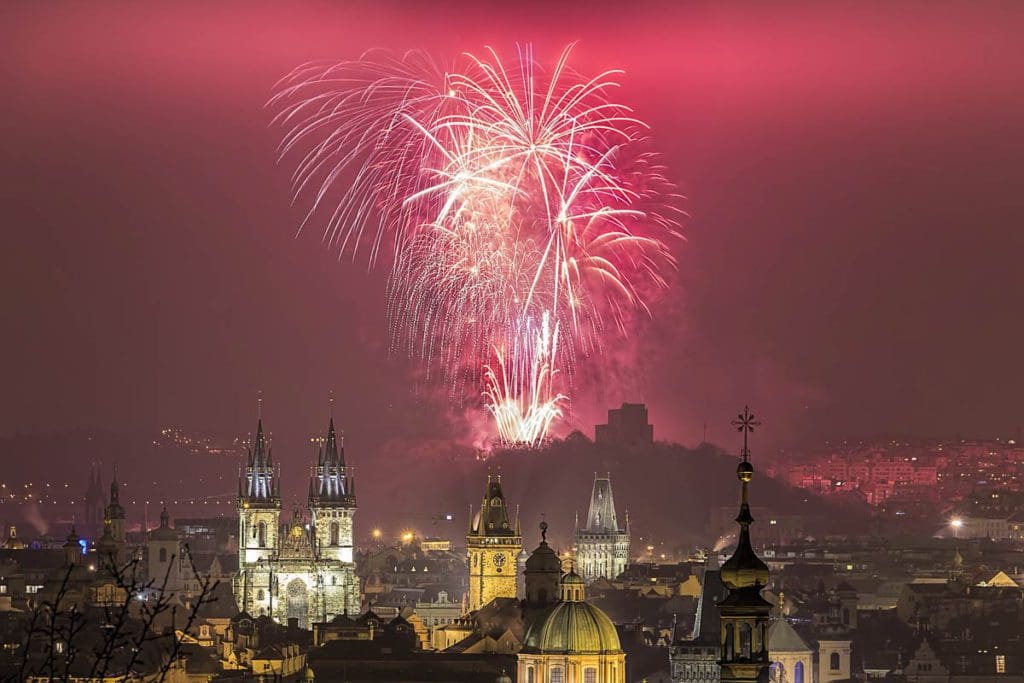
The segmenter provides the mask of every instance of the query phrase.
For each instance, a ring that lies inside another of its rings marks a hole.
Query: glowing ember
[[[304,224],[319,215],[326,219],[325,241],[353,254],[365,248],[372,266],[385,245],[392,251],[388,310],[394,347],[424,360],[429,371],[438,368],[455,396],[481,386],[503,442],[537,444],[548,433],[566,398],[555,386],[559,367],[571,374],[576,356],[599,353],[608,332],[625,332],[633,310],[647,310],[644,294],[648,288],[665,286],[660,270],[674,263],[666,241],[678,235],[669,202],[675,197],[653,154],[643,151],[645,126],[625,106],[608,100],[616,71],[585,79],[568,68],[568,48],[548,74],[538,66],[528,48],[507,68],[492,50],[482,59],[467,55],[445,70],[417,52],[397,58],[375,52],[356,62],[303,65],[281,82],[271,103],[278,111],[275,121],[285,128],[280,154],[297,157],[294,194],[313,198]],[[561,331],[569,343],[558,344]]]
[[[487,407],[495,419],[501,441],[506,444],[522,444],[534,447],[539,446],[547,435],[552,422],[561,416],[560,404],[566,399],[563,395],[554,393],[553,384],[557,372],[553,364],[558,342],[558,331],[551,331],[549,314],[545,311],[539,331],[532,328],[531,321],[526,320],[520,333],[514,336],[512,352],[508,356],[499,349],[495,350],[498,373],[490,366],[485,366],[485,378]]]

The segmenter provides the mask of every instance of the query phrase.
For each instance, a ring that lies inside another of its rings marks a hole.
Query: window
[[[592,667],[584,669],[583,683],[597,683],[597,669]]]
[[[166,548],[159,548],[159,563],[167,563],[167,553]]]
[[[533,667],[528,667],[527,672],[526,679],[527,683],[535,683],[535,672]]]
[[[551,668],[550,675],[550,683],[564,683],[564,670],[560,667],[555,667]]]
[[[258,527],[258,546],[262,548],[266,546],[266,522],[260,521]]]
[[[257,600],[260,601],[264,600],[265,594],[263,589],[259,589],[257,593]]]
[[[842,612],[842,620],[844,625],[850,625],[850,612],[849,608],[844,608]]]
[[[330,525],[330,537],[329,544],[332,546],[338,546],[340,542],[339,539],[339,524],[336,522],[332,522]]]
[[[794,683],[804,683],[804,665],[802,661],[798,661],[795,665],[794,670]]]
[[[840,668],[840,656],[838,652],[833,652],[830,656],[830,669],[833,671],[838,671]]]
[[[740,625],[740,632],[739,655],[744,659],[751,659],[752,641],[752,629],[750,624],[745,623]]]
[[[995,660],[996,674],[1006,674],[1005,659],[1005,655],[996,655]]]

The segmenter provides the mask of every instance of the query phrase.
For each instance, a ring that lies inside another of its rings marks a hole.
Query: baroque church
[[[624,571],[629,559],[630,536],[629,531],[629,520],[627,512],[624,528],[619,527],[610,478],[610,476],[598,477],[595,472],[591,501],[585,527],[579,527],[578,519],[574,533],[575,556],[577,560],[577,570],[588,584],[599,578],[614,580]]]
[[[249,451],[244,474],[240,477],[237,504],[239,516],[239,570],[233,581],[233,592],[241,611],[254,616],[267,615],[282,623],[294,617],[301,628],[311,628],[313,623],[328,621],[337,615],[358,613],[360,606],[359,584],[354,572],[353,549],[353,520],[356,510],[355,481],[345,461],[343,444],[339,440],[332,417],[312,472],[307,503],[309,518],[296,505],[290,520],[282,519],[281,478],[280,468],[274,465],[271,449],[265,437],[261,417],[253,445]]]
[[[760,594],[769,582],[769,568],[756,554],[751,543],[750,528],[754,521],[749,505],[749,485],[754,475],[754,468],[749,460],[748,435],[759,424],[746,409],[733,424],[744,436],[742,459],[737,467],[737,477],[741,485],[741,500],[739,513],[735,521],[739,527],[737,545],[732,555],[719,569],[711,555],[705,569],[692,638],[677,640],[670,648],[670,672],[672,683],[767,683],[771,664],[769,644],[771,604]]]

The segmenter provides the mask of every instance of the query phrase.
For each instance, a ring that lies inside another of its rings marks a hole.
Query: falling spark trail
[[[679,237],[674,187],[665,177],[657,156],[648,150],[645,126],[627,106],[609,99],[620,72],[610,71],[585,79],[568,67],[571,47],[564,50],[550,71],[544,71],[526,46],[508,66],[490,49],[482,58],[467,54],[444,66],[415,51],[398,57],[375,51],[354,62],[302,65],[278,83],[270,103],[283,134],[279,156],[294,160],[293,189],[296,200],[307,196],[310,205],[302,225],[324,217],[324,240],[344,254],[366,253],[371,267],[389,252],[388,313],[393,349],[423,360],[429,370],[438,368],[454,399],[468,386],[481,392],[503,443],[538,444],[547,436],[569,398],[557,385],[569,385],[577,357],[599,356],[610,334],[626,331],[634,311],[648,312],[648,293],[666,285],[663,271],[675,265],[668,243]]]

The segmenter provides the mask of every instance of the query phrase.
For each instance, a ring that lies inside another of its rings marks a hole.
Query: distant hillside
[[[712,545],[723,529],[709,527],[710,511],[723,506],[738,507],[739,488],[735,475],[736,459],[707,444],[695,450],[664,443],[633,450],[601,448],[577,433],[537,451],[499,453],[482,461],[470,449],[447,442],[396,443],[376,453],[348,452],[348,461],[357,468],[357,538],[366,538],[371,528],[381,528],[390,537],[405,529],[459,540],[466,533],[469,505],[479,506],[488,470],[500,474],[511,505],[520,507],[527,547],[537,543],[540,514],[546,514],[552,540],[561,548],[569,542],[576,511],[585,518],[594,474],[610,472],[619,515],[628,509],[633,523],[635,548],[639,547],[639,535],[652,536],[670,549]],[[55,498],[81,500],[91,462],[102,463],[104,484],[108,483],[113,464],[117,462],[131,527],[140,524],[145,513],[152,524],[158,517],[161,501],[167,498],[173,516],[233,515],[239,457],[194,454],[179,445],[157,443],[149,436],[102,433],[64,432],[46,435],[21,436],[0,440],[0,458],[10,465],[2,475],[3,481],[51,482]],[[810,533],[841,532],[860,521],[829,504],[759,474],[751,486],[753,515],[766,523],[761,513],[805,515]],[[304,503],[312,453],[275,452],[275,461],[282,466],[285,513]],[[38,531],[40,521],[69,523],[79,506],[26,505],[20,502],[0,507],[0,521],[8,523],[30,521]]]
[[[471,458],[389,454],[385,462],[378,461],[361,466],[360,487],[361,518],[407,519],[412,527],[428,532],[461,536],[464,532],[469,504],[478,506],[488,471],[500,473],[510,504],[520,506],[527,546],[537,542],[537,525],[543,512],[550,526],[550,537],[562,547],[569,541],[576,511],[585,519],[595,472],[611,474],[616,504],[620,514],[628,508],[636,534],[647,533],[671,547],[712,545],[722,530],[709,527],[710,510],[723,506],[738,508],[740,491],[735,472],[737,459],[708,444],[694,451],[675,444],[660,443],[630,451],[603,448],[577,434],[537,451],[499,453],[485,462]],[[773,514],[803,514],[810,533],[836,533],[857,528],[863,520],[822,500],[760,475],[752,483],[751,496],[754,517],[769,508]],[[436,520],[447,511],[456,518],[450,525]]]

